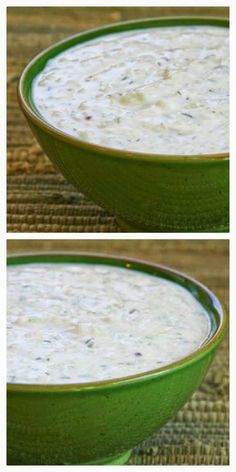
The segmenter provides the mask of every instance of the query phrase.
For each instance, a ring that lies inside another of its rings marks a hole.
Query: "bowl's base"
[[[85,465],[121,465],[125,464],[128,460],[132,452],[132,450],[129,450],[124,453],[120,455],[101,460],[101,461],[92,462],[84,464]]]
[[[133,450],[129,450],[120,455],[102,459],[97,461],[92,462],[80,463],[65,463],[59,465],[121,465],[125,464],[128,460]],[[10,457],[8,457],[7,465],[30,465],[26,462],[22,461],[22,457],[17,460],[14,456],[14,460]],[[47,462],[47,463],[40,462],[41,465],[58,465],[55,463],[51,463]],[[32,462],[30,460],[30,464],[38,465]]]
[[[144,225],[138,226],[135,225],[126,221],[119,217],[116,217],[116,220],[119,226],[123,231],[128,232],[155,232],[159,233],[170,232],[204,232],[202,233],[214,232],[218,233],[219,232],[229,232],[229,227],[224,225],[220,225],[217,227],[211,227],[203,229],[195,229],[179,228],[175,228],[171,229],[162,227],[163,228],[153,227],[149,227]]]

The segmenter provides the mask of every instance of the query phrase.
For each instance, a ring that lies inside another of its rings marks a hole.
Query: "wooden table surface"
[[[8,7],[8,144],[8,232],[39,232],[44,231],[53,232],[96,232],[115,232],[120,230],[115,221],[114,216],[109,214],[74,190],[54,168],[34,139],[18,106],[16,95],[16,89],[17,81],[24,67],[36,54],[55,42],[75,33],[109,23],[143,17],[174,15],[197,15],[228,16],[228,8],[224,7],[119,7],[61,8],[41,7],[30,7],[24,8]]]
[[[203,465],[227,465],[229,460],[228,444],[229,424],[229,406],[228,399],[229,379],[228,356],[228,341],[227,336],[220,348],[205,380],[199,389],[190,400],[172,420],[159,431],[134,449],[129,464],[148,465]],[[228,276],[228,241],[223,240],[85,240],[9,240],[8,245],[9,254],[15,252],[60,251],[82,251],[99,252],[134,257],[166,265],[178,270],[185,272],[209,287],[227,308],[229,291]]]

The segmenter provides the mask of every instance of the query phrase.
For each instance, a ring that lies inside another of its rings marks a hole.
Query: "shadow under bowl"
[[[19,81],[18,94],[20,105],[37,140],[54,165],[70,183],[92,200],[115,216],[123,230],[138,232],[224,232],[229,230],[229,154],[222,154],[194,156],[168,155],[154,154],[121,151],[84,142],[59,131],[44,120],[37,110],[32,98],[32,84],[35,78],[44,68],[48,60],[65,50],[71,47],[104,35],[130,30],[145,28],[186,25],[211,25],[228,28],[229,24],[228,19],[200,17],[178,17],[168,18],[162,17],[118,23],[78,34],[52,46],[35,57],[25,69]]]
[[[227,316],[218,300],[206,287],[185,275],[165,267],[137,260],[96,254],[46,254],[40,254],[11,256],[8,260],[8,265],[36,263],[65,263],[106,264],[140,271],[170,280],[185,287],[202,305],[208,313],[210,322],[209,336],[202,346],[192,354],[176,362],[158,369],[122,378],[83,384],[45,385],[17,384],[8,384],[7,416],[8,436],[8,465],[31,465],[122,464],[128,459],[131,449],[167,422],[184,404],[201,383],[213,359],[215,352],[225,333],[227,326]]]

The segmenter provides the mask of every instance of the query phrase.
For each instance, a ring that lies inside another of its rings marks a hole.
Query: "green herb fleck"
[[[184,112],[181,114],[189,118],[193,118],[193,115],[189,114],[191,113],[186,113]]]

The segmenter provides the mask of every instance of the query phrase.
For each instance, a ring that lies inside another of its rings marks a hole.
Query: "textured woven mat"
[[[10,177],[8,183],[8,232],[51,232],[55,231],[72,232],[111,232],[118,231],[114,218],[72,189],[53,168],[46,156],[42,153],[35,141],[20,111],[16,98],[16,84],[22,70],[32,57],[48,46],[59,40],[83,30],[105,24],[135,18],[165,15],[187,14],[223,16],[227,16],[228,12],[227,8],[194,7],[190,8],[169,7],[113,8],[35,8],[8,8],[8,173]]]
[[[220,348],[205,380],[201,386],[175,418],[136,448],[135,448],[129,461],[129,465],[177,465],[227,465],[229,461],[229,405],[228,398],[229,380],[228,357],[228,339],[226,338]],[[221,240],[202,241],[180,240],[139,241],[135,240],[82,240],[20,241],[8,241],[8,252],[59,251],[84,251],[101,252],[136,257],[167,265],[189,274],[208,286],[219,298],[224,305],[228,308],[228,242]]]
[[[8,178],[8,203],[7,207],[8,217],[8,232],[115,232],[119,230],[114,217],[110,216],[102,209],[90,201],[72,187],[60,175],[48,174],[43,176],[39,175],[19,175]]]

